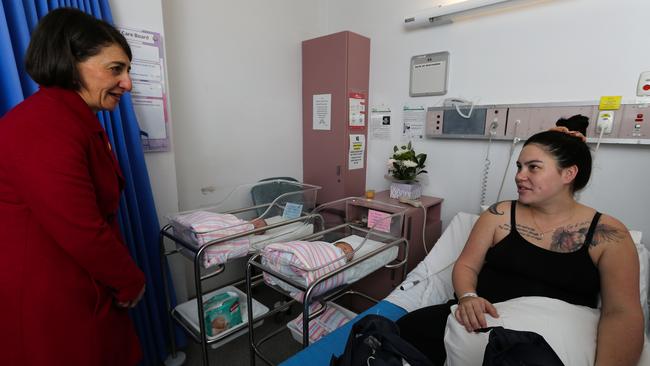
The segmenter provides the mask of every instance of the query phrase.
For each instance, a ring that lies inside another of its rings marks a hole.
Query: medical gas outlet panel
[[[470,107],[428,107],[425,130],[427,138],[478,139],[511,140],[516,137],[525,139],[534,134],[554,127],[557,120],[579,114],[589,117],[587,132],[588,142],[594,142],[622,144],[635,144],[650,145],[650,104],[624,104],[617,110],[600,111],[598,104],[578,103],[547,104],[485,105]]]

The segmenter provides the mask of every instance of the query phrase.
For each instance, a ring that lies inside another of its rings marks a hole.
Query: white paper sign
[[[354,126],[361,127],[365,125],[365,111],[366,113],[365,104],[365,99],[350,97],[349,100],[349,125]]]
[[[406,140],[423,139],[425,134],[426,109],[423,107],[411,107],[405,106],[403,110],[403,130],[402,137]]]
[[[370,128],[370,137],[379,140],[390,140],[391,136],[391,111],[385,108],[383,109],[373,109],[371,113]]]
[[[141,129],[147,133],[149,139],[166,139],[166,132],[165,125],[157,122],[158,121],[164,121],[164,105],[162,100],[155,99],[133,98],[133,103],[134,111],[139,122]]]
[[[331,130],[331,94],[320,94],[316,95],[313,95],[313,130]]]
[[[288,202],[285,206],[282,217],[286,219],[292,219],[300,217],[300,216],[302,212],[303,205],[301,204],[294,203]]]
[[[364,169],[365,138],[366,137],[362,134],[349,134],[350,142],[349,153],[348,170],[360,169]]]
[[[142,145],[145,152],[156,151],[170,151],[170,140],[168,136],[168,124],[167,99],[164,78],[164,57],[163,42],[160,34],[144,30],[139,30],[121,26],[120,32],[126,39],[132,51],[131,76],[133,87],[131,93],[134,108],[140,129]]]

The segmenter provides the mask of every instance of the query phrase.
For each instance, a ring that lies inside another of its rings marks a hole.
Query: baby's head
[[[251,221],[254,227],[254,229],[258,229],[261,228],[268,226],[267,225],[266,221],[262,218],[256,218]],[[261,231],[255,234],[261,234],[265,232],[263,231]]]
[[[334,243],[334,247],[335,246],[342,250],[346,256],[346,260],[349,261],[353,259],[354,253],[354,249],[349,243],[341,241]]]
[[[225,318],[221,316],[217,316],[219,317],[214,318],[211,323],[213,335],[220,333],[225,330],[226,330],[228,326],[227,322]]]

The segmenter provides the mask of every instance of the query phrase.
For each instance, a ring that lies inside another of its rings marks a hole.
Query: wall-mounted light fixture
[[[416,28],[446,24],[451,23],[454,16],[471,10],[487,7],[514,0],[466,0],[455,3],[444,5],[440,5],[436,7],[428,9],[414,16],[408,17],[404,19],[404,25],[408,28]]]

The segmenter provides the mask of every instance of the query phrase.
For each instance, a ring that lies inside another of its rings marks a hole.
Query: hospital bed
[[[301,334],[303,347],[310,345],[310,323],[333,306],[333,302],[345,296],[358,296],[374,304],[379,301],[359,291],[348,290],[348,286],[376,271],[384,268],[391,270],[402,268],[401,274],[403,279],[405,275],[408,252],[408,241],[399,235],[403,223],[405,208],[387,203],[377,203],[361,220],[347,221],[349,211],[354,207],[358,210],[358,200],[366,199],[354,197],[339,200],[320,205],[311,213],[325,218],[325,229],[306,237],[302,241],[271,244],[264,250],[250,257],[247,268],[247,287],[249,291],[253,281],[252,276],[254,271],[261,271],[266,285],[293,298],[292,302],[302,303],[302,318],[296,323],[302,325]],[[253,363],[256,356],[268,363],[273,364],[264,355],[260,347],[264,343],[285,329],[280,328],[260,340],[256,340],[253,324],[249,323],[249,334],[251,358]],[[355,249],[351,258],[344,253],[334,251],[331,244],[342,241],[348,243]],[[252,304],[249,299],[247,306],[248,316],[252,316]],[[336,217],[343,218],[342,222],[337,222]],[[336,211],[342,214],[332,216]]]
[[[332,332],[307,348],[298,353],[281,364],[283,366],[316,365],[329,365],[332,355],[339,356],[343,351],[352,326],[357,320],[368,314],[378,314],[395,321],[411,311],[427,306],[444,303],[453,296],[453,288],[451,280],[451,272],[456,259],[460,253],[478,216],[461,212],[454,217],[426,258],[412,271],[408,275],[402,285],[398,287],[386,298],[353,319],[342,327]],[[644,350],[639,366],[645,366],[650,365],[650,345],[647,340],[650,335],[650,325],[648,299],[648,288],[650,257],[648,251],[641,242],[641,232],[630,231],[638,251],[640,263],[640,291],[644,314],[646,339]],[[400,287],[407,288],[403,291]]]
[[[246,304],[245,297],[253,300],[255,314],[253,323],[258,324],[255,317],[264,313],[274,314],[284,309],[269,310],[266,306],[252,299],[250,292],[244,293],[235,286],[242,285],[245,281],[243,272],[240,277],[218,289],[206,293],[205,281],[224,273],[229,262],[255,253],[271,242],[286,240],[297,240],[321,229],[324,225],[322,217],[309,213],[314,209],[318,191],[321,187],[288,180],[274,179],[235,187],[224,199],[214,205],[194,210],[177,213],[167,216],[169,223],[160,230],[160,244],[162,268],[167,268],[167,257],[178,253],[192,263],[196,297],[176,306],[172,310],[167,284],[167,276],[163,274],[167,311],[170,317],[169,332],[173,335],[173,322],[179,324],[193,340],[201,344],[203,365],[208,365],[208,346],[216,348],[246,331],[247,316],[242,317],[243,322],[214,336],[208,335],[205,328],[203,303],[213,296],[226,291],[238,293],[242,305]],[[277,192],[275,198],[270,203],[268,193],[265,202],[259,202],[260,192]],[[251,221],[262,218],[266,223],[265,227],[255,228]],[[171,353],[176,354],[176,345],[171,335]]]

